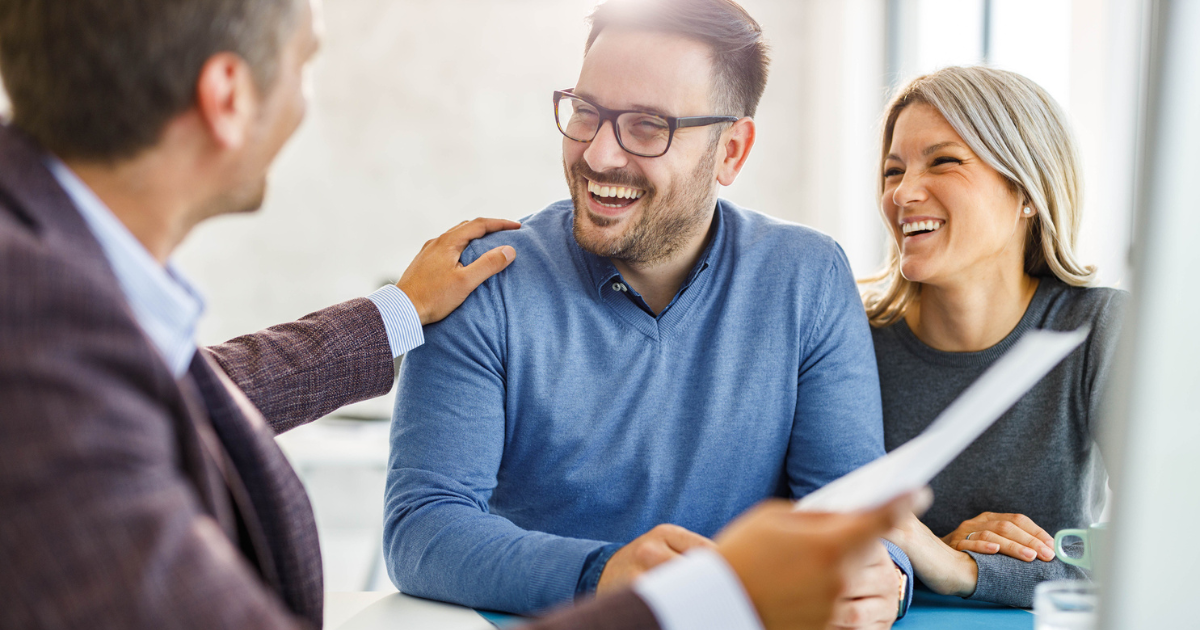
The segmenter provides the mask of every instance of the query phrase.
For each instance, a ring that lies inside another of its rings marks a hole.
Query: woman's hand
[[[969,551],[986,554],[1001,553],[1028,562],[1038,559],[1049,561],[1054,558],[1053,537],[1023,514],[1007,514],[986,512],[965,522],[942,539],[948,546],[959,551]]]
[[[974,593],[978,578],[978,567],[974,559],[967,554],[953,549],[935,535],[914,515],[909,515],[884,537],[898,546],[908,555],[917,577],[935,593],[968,597]]]

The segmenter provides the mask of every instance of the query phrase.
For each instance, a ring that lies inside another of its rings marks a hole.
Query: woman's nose
[[[900,181],[892,191],[892,201],[896,206],[901,207],[924,200],[927,195],[919,173],[907,172],[901,176]]]

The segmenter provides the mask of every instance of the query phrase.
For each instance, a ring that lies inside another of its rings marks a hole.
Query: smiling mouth
[[[628,207],[645,195],[645,191],[640,189],[622,186],[610,186],[598,184],[590,180],[587,180],[588,193],[596,203],[607,208],[618,209]]]
[[[903,224],[901,227],[903,235],[906,237],[932,233],[938,230],[944,225],[944,221],[936,220],[926,220],[924,221],[919,221]]]

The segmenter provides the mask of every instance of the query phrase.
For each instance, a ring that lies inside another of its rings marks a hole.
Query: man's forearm
[[[473,607],[522,614],[536,613],[573,601],[586,556],[607,543],[564,537],[522,529],[503,517],[485,512],[474,499],[462,493],[460,484],[429,472],[410,470],[390,472],[384,538],[387,563],[399,589],[407,593]]]
[[[206,349],[262,414],[275,431],[279,433],[319,418],[343,406],[387,393],[393,384],[394,366],[390,342],[379,310],[370,300],[359,298],[312,313],[299,320],[240,337]]]

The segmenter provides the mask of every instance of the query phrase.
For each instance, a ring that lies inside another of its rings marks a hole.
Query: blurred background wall
[[[177,261],[206,293],[209,309],[200,331],[201,342],[214,342],[368,292],[399,275],[423,242],[462,220],[478,216],[523,217],[567,195],[561,171],[561,137],[553,126],[550,91],[573,85],[581,62],[587,15],[597,0],[325,0],[325,45],[314,66],[315,92],[307,120],[277,160],[265,209],[255,215],[220,218],[201,226],[181,248]],[[1086,181],[1083,257],[1101,265],[1103,284],[1120,285],[1126,274],[1141,58],[1141,2],[1137,0],[743,0],[762,25],[774,52],[771,76],[758,115],[759,141],[742,176],[723,195],[745,206],[825,231],[842,243],[859,275],[873,271],[883,256],[883,235],[875,202],[878,120],[889,91],[904,79],[947,65],[985,62],[1024,73],[1046,87],[1068,111],[1083,149]]]
[[[524,217],[567,195],[561,168],[561,138],[553,123],[550,91],[574,85],[580,65],[588,13],[597,0],[324,0],[326,40],[314,67],[315,93],[307,119],[276,163],[266,206],[254,215],[221,218],[202,225],[181,248],[176,260],[209,299],[199,341],[208,344],[292,318],[345,299],[363,295],[398,277],[424,241],[473,216]],[[869,274],[882,260],[884,241],[876,203],[879,117],[890,89],[903,80],[945,65],[985,62],[1026,74],[1046,87],[1067,110],[1081,143],[1086,179],[1082,257],[1101,266],[1101,283],[1125,287],[1135,181],[1135,139],[1139,128],[1144,26],[1142,0],[742,0],[762,26],[774,52],[771,76],[758,114],[759,140],[743,173],[722,195],[747,207],[826,231],[844,245],[857,275]],[[316,508],[331,591],[386,587],[376,564],[387,428],[381,423],[322,421],[281,439],[306,479]],[[386,397],[352,411],[362,417],[387,418],[391,401]]]

